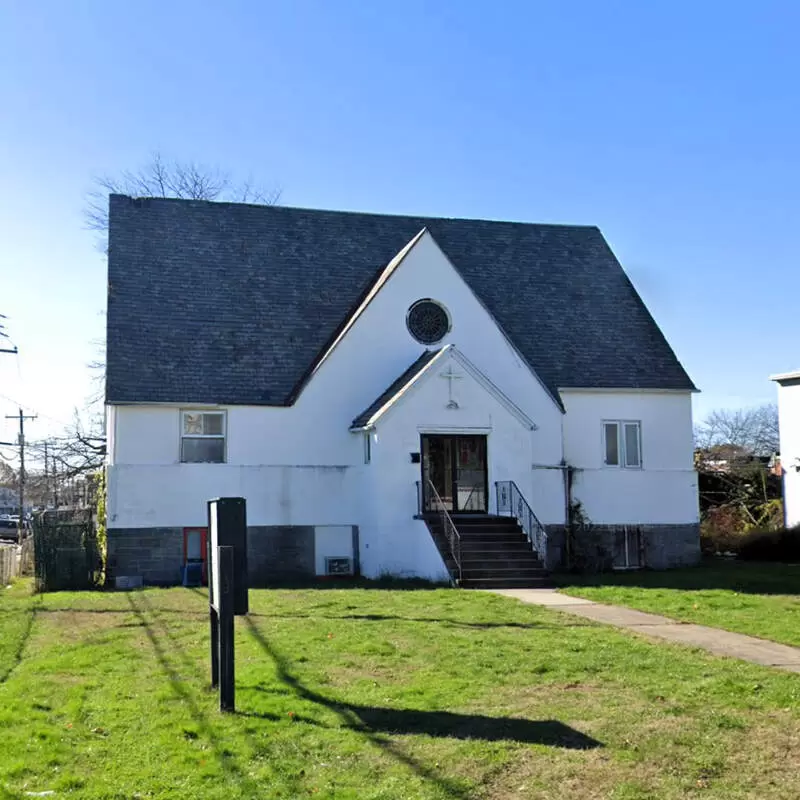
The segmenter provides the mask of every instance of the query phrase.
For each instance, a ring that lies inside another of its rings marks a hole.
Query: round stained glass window
[[[421,344],[430,345],[438,343],[446,336],[450,329],[450,320],[447,311],[438,303],[430,299],[423,299],[414,303],[408,311],[406,321],[409,332]]]

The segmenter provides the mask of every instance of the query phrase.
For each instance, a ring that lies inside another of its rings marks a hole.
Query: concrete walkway
[[[694,624],[680,622],[664,617],[617,606],[601,604],[584,599],[561,594],[551,589],[509,589],[492,591],[497,594],[518,599],[526,603],[543,606],[599,622],[634,631],[644,635],[704,649],[716,655],[736,658],[762,665],[800,673],[800,648],[793,647],[750,636]]]

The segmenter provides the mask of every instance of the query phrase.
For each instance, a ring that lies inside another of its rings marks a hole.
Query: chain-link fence
[[[34,516],[33,526],[34,540],[34,567],[37,591],[41,592],[95,588],[101,585],[103,578],[103,561],[92,510],[63,510],[42,512]]]

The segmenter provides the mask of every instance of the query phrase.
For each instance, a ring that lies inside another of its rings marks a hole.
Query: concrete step
[[[548,574],[515,518],[486,515],[456,515],[453,520],[459,534],[461,553],[461,586],[465,588],[527,588],[548,585]],[[451,574],[456,574],[457,569],[439,516],[427,516],[426,522],[436,544]]]
[[[460,583],[461,588],[470,589],[502,589],[525,588],[546,588],[552,585],[547,577],[499,578],[493,577],[491,578],[464,578]]]
[[[498,567],[487,565],[480,567],[467,570],[462,563],[462,577],[467,578],[536,578],[543,577],[547,574],[543,567],[535,565],[517,565],[509,567]]]
[[[460,537],[462,541],[468,541],[484,539],[488,541],[495,540],[499,541],[528,540],[523,532],[515,530],[497,530],[475,529],[467,531],[458,531]],[[443,528],[433,528],[432,531],[438,535],[444,535]]]
[[[476,569],[513,569],[516,567],[522,569],[543,569],[542,563],[536,556],[536,554],[529,551],[528,554],[518,558],[509,558],[502,556],[498,559],[495,554],[491,554],[484,558],[464,558],[463,553],[461,559],[461,569],[465,571]]]
[[[500,526],[505,526],[518,527],[518,522],[515,517],[488,515],[474,514],[472,515],[450,515],[454,523],[459,530],[477,526],[485,526],[489,527]],[[424,519],[430,524],[441,524],[441,517],[438,515],[424,515]]]
[[[461,559],[480,560],[495,558],[523,559],[532,556],[537,557],[538,553],[531,548],[530,544],[526,542],[518,543],[491,543],[481,542],[469,544],[462,542],[461,547]],[[446,540],[434,538],[437,547],[443,552],[450,552],[449,544]]]
[[[473,530],[479,529],[494,530],[521,530],[521,527],[517,524],[516,520],[511,520],[507,518],[499,518],[497,519],[481,519],[465,521],[459,520],[454,520],[454,525],[458,530],[467,532]],[[440,518],[428,521],[429,527],[441,527],[443,523]]]

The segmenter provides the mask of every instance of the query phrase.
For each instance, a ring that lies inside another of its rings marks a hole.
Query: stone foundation
[[[248,526],[248,577],[252,587],[264,586],[270,582],[295,579],[307,580],[315,578],[315,530],[313,526]]]
[[[694,565],[700,561],[699,523],[667,525],[586,525],[573,532],[568,549],[567,532],[564,526],[556,525],[547,526],[548,546],[544,559],[546,568],[552,571],[567,569],[573,569],[584,572],[600,572],[614,569],[644,567],[652,569],[663,569]]]
[[[106,577],[109,582],[119,576],[141,576],[145,583],[161,585],[173,585],[181,582],[180,568],[183,562],[183,528],[109,528],[107,532],[107,548]]]
[[[183,563],[183,528],[109,528],[107,534],[107,577],[110,583],[118,576],[140,576],[147,585],[175,585],[181,583],[181,567]],[[278,581],[307,580],[316,577],[315,560],[315,528],[311,526],[250,526],[248,530],[248,566],[249,582],[252,587],[264,586]],[[358,528],[353,527],[353,553],[355,573],[358,574]]]
[[[700,540],[700,527],[698,522],[693,524],[679,525],[643,526],[644,550],[646,566],[655,569],[661,569],[696,565],[701,559]]]

